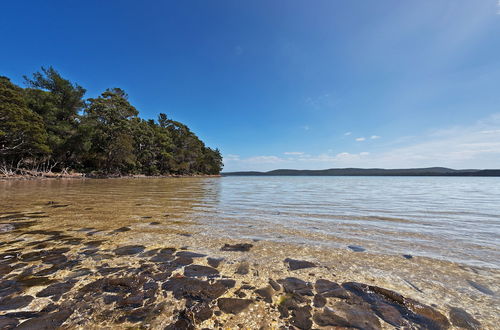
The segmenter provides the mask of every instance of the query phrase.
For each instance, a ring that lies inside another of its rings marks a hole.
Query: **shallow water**
[[[236,287],[226,293],[226,297],[238,297],[244,286],[264,287],[269,278],[282,279],[292,275],[313,283],[320,278],[346,283],[354,281],[388,288],[437,308],[447,316],[455,307],[464,309],[482,322],[484,328],[493,328],[498,319],[500,280],[500,178],[354,177],[223,177],[217,178],[70,180],[0,181],[0,261],[0,271],[6,272],[0,284],[0,296],[19,300],[22,306],[6,314],[0,310],[0,316],[14,317],[16,322],[39,321],[44,317],[54,317],[51,302],[58,303],[57,312],[65,316],[65,304],[73,304],[83,298],[100,307],[87,314],[88,305],[78,306],[66,322],[72,327],[103,326],[139,322],[153,328],[161,328],[176,320],[183,305],[172,304],[172,297],[165,293],[140,301],[140,307],[125,305],[133,293],[127,292],[110,306],[103,299],[110,299],[99,284],[117,277],[127,285],[129,278],[143,278],[147,285],[167,286],[168,278],[158,275],[166,270],[173,273],[171,278],[191,275],[181,262],[194,263],[180,251],[187,250],[204,255],[193,259],[199,265],[210,265],[204,256],[223,259],[216,273],[236,280]],[[284,298],[278,292],[269,307],[253,293],[248,292],[253,304],[248,314],[226,315],[204,321],[203,326],[211,327],[223,324],[227,327],[236,327],[241,320],[253,320],[251,328],[264,324],[285,325],[294,319],[283,320],[273,306]],[[55,283],[62,286],[62,300],[44,298],[44,288]],[[293,271],[286,262],[287,258],[308,260],[317,266]],[[221,250],[225,243],[244,243],[253,245],[250,251],[244,253]],[[95,289],[98,295],[88,297],[87,284]],[[7,291],[13,282],[20,289],[19,293]],[[327,298],[332,308],[344,302]],[[163,318],[153,313],[161,307]],[[321,309],[313,307],[313,313],[322,313]],[[384,320],[381,328],[390,328]],[[132,290],[135,295],[146,294]]]
[[[222,225],[221,235],[229,229],[232,235],[244,235],[261,239],[276,239],[276,231],[282,236],[281,240],[338,247],[351,243],[361,245],[373,252],[390,254],[407,253],[468,264],[500,268],[500,178],[434,177],[226,177],[219,181],[216,189],[208,191],[205,202],[196,209],[211,213],[211,222]],[[251,229],[242,229],[242,223],[252,225]]]
[[[22,182],[0,182],[1,209],[9,210],[43,204],[50,200],[72,204],[64,213],[62,222],[71,226],[76,221],[86,226],[106,227],[110,225],[126,225],[130,222],[146,222],[148,216],[155,217],[168,215],[170,220],[191,223],[199,230],[213,235],[318,245],[340,248],[359,244],[370,252],[386,254],[412,254],[477,266],[500,268],[500,178],[434,177],[225,177],[219,178],[92,180],[78,180]]]

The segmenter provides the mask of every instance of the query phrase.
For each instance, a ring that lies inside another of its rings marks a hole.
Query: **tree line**
[[[130,174],[165,175],[218,174],[223,166],[220,150],[207,147],[186,125],[168,118],[163,112],[159,115],[157,121],[140,119],[138,110],[128,101],[128,95],[120,88],[109,88],[96,98],[84,99],[86,89],[64,78],[54,69],[50,67],[35,73],[30,77],[24,76],[26,87],[23,88],[12,83],[9,78],[0,75],[0,165],[4,173],[17,173],[28,170],[39,172],[63,172],[72,171],[108,175],[125,175]]]

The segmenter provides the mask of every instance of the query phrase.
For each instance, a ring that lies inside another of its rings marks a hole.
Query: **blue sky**
[[[268,170],[277,168],[398,167],[447,166],[457,168],[500,168],[500,6],[497,0],[353,1],[328,0],[324,1],[218,1],[19,1],[3,1],[0,5],[0,32],[2,36],[0,58],[0,73],[22,85],[22,74],[29,74],[44,66],[52,65],[66,77],[88,89],[87,97],[94,97],[110,86],[124,88],[143,118],[155,118],[160,111],[185,123],[210,146],[220,148],[225,158],[225,170]]]

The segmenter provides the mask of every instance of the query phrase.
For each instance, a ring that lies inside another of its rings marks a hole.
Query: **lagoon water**
[[[138,229],[151,218],[164,219],[166,213],[170,222],[178,222],[178,230],[190,225],[190,230],[213,236],[250,239],[339,248],[347,248],[351,245],[362,246],[367,252],[385,254],[409,254],[434,258],[468,265],[500,268],[500,178],[438,177],[223,177],[217,178],[144,179],[66,180],[0,182],[0,204],[5,211],[14,211],[44,204],[52,200],[71,205],[67,210],[57,209],[61,215],[60,223],[73,227],[76,223],[97,228],[118,225],[136,224]]]
[[[480,323],[484,329],[495,329],[500,321],[498,312],[500,287],[500,178],[398,177],[221,177],[217,178],[186,178],[78,179],[20,181],[0,181],[0,295],[1,317],[13,324],[28,322],[39,325],[48,320],[57,320],[70,328],[112,328],[118,325],[134,327],[140,322],[145,328],[162,329],[177,321],[190,298],[191,283],[208,285],[202,290],[211,290],[215,282],[197,282],[189,277],[213,275],[232,281],[234,288],[220,292],[226,298],[242,297],[241,290],[245,290],[253,307],[239,315],[222,314],[198,324],[199,328],[236,328],[243,322],[253,329],[271,325],[275,328],[288,324],[276,308],[287,296],[277,290],[271,300],[262,301],[252,289],[268,287],[270,278],[280,281],[307,281],[309,286],[321,279],[349,286],[351,282],[364,283],[395,291],[404,296],[434,307],[454,324],[463,323],[464,311],[458,321],[452,311],[461,308]],[[328,298],[328,308],[350,308],[356,316],[361,305],[344,304],[342,298]],[[108,292],[120,291],[116,308],[110,305]],[[308,268],[293,269],[289,261],[306,262]],[[183,283],[173,296],[169,291],[173,282]],[[137,282],[149,281],[143,292]],[[392,329],[386,319],[380,329]],[[402,322],[413,328],[415,319]],[[315,306],[314,313],[322,313]]]

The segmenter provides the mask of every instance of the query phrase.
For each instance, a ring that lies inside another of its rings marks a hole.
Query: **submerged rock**
[[[181,278],[172,278],[162,285],[162,289],[166,291],[171,291],[176,299],[190,298],[199,301],[210,301],[216,299],[226,292],[227,288],[220,282],[210,283],[210,282],[192,278],[183,277]]]
[[[310,284],[309,284],[304,281],[297,278],[291,277],[289,277],[282,280],[277,281],[282,284],[285,291],[285,292],[290,293],[301,295],[313,296],[313,292],[312,292]]]
[[[346,299],[350,297],[348,292],[338,284],[324,279],[318,279],[315,284],[315,289],[318,294],[320,294],[325,297],[333,297]]]
[[[199,258],[206,257],[206,255],[204,254],[197,253],[189,251],[180,251],[176,253],[177,258],[178,257],[195,258]]]
[[[19,321],[15,318],[0,316],[0,329],[12,329],[16,327],[19,323]]]
[[[452,307],[449,312],[450,320],[453,325],[457,327],[466,329],[471,330],[476,330],[481,329],[481,323],[464,310],[460,308]]]
[[[292,325],[293,325],[300,329],[311,329],[313,324],[311,320],[311,307],[309,306],[303,306],[305,307],[300,307],[293,310],[292,315],[291,321]]]
[[[207,263],[211,266],[215,268],[218,268],[220,264],[224,259],[222,258],[213,258],[209,257],[208,259],[207,257]]]
[[[249,299],[227,298],[219,298],[217,302],[218,307],[224,312],[226,313],[237,314],[241,312],[247,308],[253,301]]]
[[[293,271],[295,270],[307,268],[317,267],[317,265],[316,264],[312,262],[287,258],[287,259],[284,260],[285,264],[288,264],[289,269]]]
[[[74,310],[68,309],[63,309],[61,310],[45,314],[41,316],[34,318],[28,320],[20,324],[16,329],[30,329],[28,330],[37,329],[55,329],[59,327],[70,317]]]
[[[323,296],[319,294],[316,294],[314,297],[313,302],[314,306],[320,308],[325,306],[327,302],[327,299]]]
[[[117,255],[131,255],[140,253],[144,251],[145,247],[146,246],[140,245],[130,245],[121,247],[115,249],[114,252]]]
[[[348,248],[355,252],[362,252],[366,251],[366,249],[360,246],[356,245],[349,245]]]
[[[212,277],[220,275],[218,270],[211,267],[200,265],[194,265],[194,264],[188,266],[184,268],[184,275],[187,277]]]
[[[0,311],[7,310],[12,310],[24,307],[30,304],[34,298],[35,297],[26,295],[26,296],[7,297],[2,299],[0,299]]]
[[[468,283],[477,290],[485,294],[490,295],[494,295],[494,292],[484,285],[478,283],[471,280],[467,280]]]
[[[253,246],[252,244],[246,243],[240,243],[232,245],[229,244],[225,244],[221,249],[223,251],[229,251],[244,252],[248,252]]]
[[[255,293],[262,298],[263,298],[264,301],[268,303],[272,303],[272,297],[274,293],[274,292],[273,288],[269,285],[269,286],[255,290]]]
[[[409,324],[414,324],[427,329],[445,329],[449,328],[450,324],[447,318],[441,313],[429,306],[420,303],[412,299],[406,298],[396,292],[382,288],[354,282],[343,283],[342,286],[372,306],[372,309],[385,321],[395,326],[406,326]]]
[[[66,282],[53,284],[47,287],[36,294],[37,297],[61,296],[63,294],[67,292],[73,288],[76,282],[77,281],[71,280]]]

